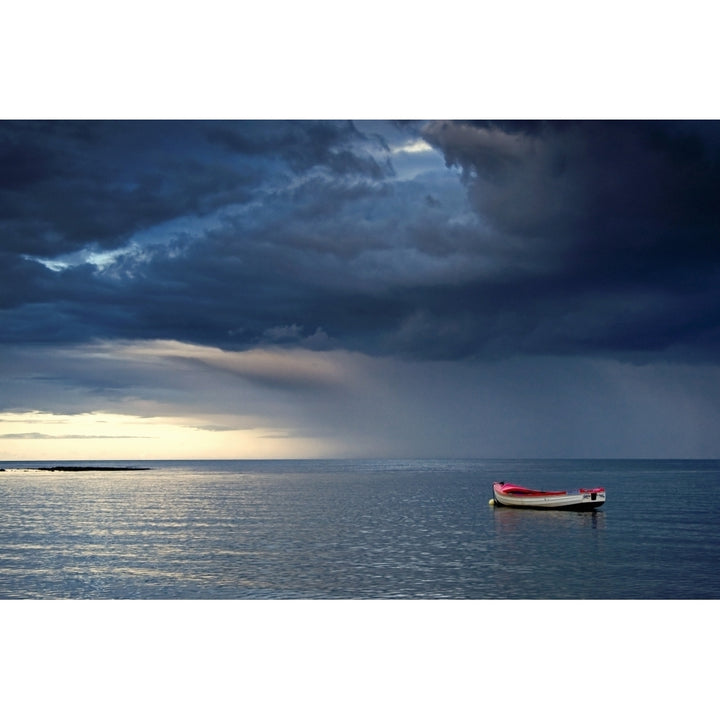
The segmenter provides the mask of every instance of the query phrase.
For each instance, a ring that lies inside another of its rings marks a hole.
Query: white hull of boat
[[[503,493],[494,487],[493,489],[494,501],[496,505],[516,508],[547,509],[592,510],[604,504],[606,497],[605,491],[579,491],[560,494],[536,495],[515,495]]]

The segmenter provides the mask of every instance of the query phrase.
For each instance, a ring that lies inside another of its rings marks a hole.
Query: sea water
[[[228,461],[106,462],[93,465],[142,466],[147,470],[50,472],[48,462],[5,463],[0,478],[0,598],[245,599],[434,599],[720,599],[720,461],[570,460],[389,460],[371,461],[300,461]],[[491,507],[491,483],[502,480],[549,490],[605,486],[608,502],[596,512],[538,511]]]

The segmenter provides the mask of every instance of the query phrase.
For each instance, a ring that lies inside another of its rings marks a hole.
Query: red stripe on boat
[[[566,495],[567,491],[548,491],[534,490],[508,483],[502,484],[503,485],[497,484],[496,486],[499,492],[503,494],[514,495],[537,496],[549,496]]]

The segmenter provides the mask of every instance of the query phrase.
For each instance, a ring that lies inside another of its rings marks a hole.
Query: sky
[[[316,457],[715,457],[720,439],[720,123],[709,121],[434,121],[344,120],[0,121],[0,459]]]

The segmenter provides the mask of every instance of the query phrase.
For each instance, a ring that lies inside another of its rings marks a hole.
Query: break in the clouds
[[[677,452],[708,453],[714,439],[715,397],[688,383],[693,366],[709,388],[720,353],[720,124],[712,122],[159,122],[0,122],[0,341],[3,345],[0,409],[9,412],[127,412],[136,415],[202,413],[198,427],[253,427],[267,436],[330,438],[327,452],[415,453],[455,454],[532,452],[632,453],[633,444],[621,438],[638,431],[648,410],[642,453],[682,435]],[[637,402],[623,413],[605,401],[621,385]],[[673,411],[700,435],[672,434]],[[42,440],[42,431],[19,428],[8,437]],[[587,404],[552,401],[565,396],[563,381]],[[598,439],[594,446],[568,430],[583,426]],[[546,435],[549,426],[568,439],[564,444]],[[537,404],[555,421],[543,422]],[[647,398],[663,398],[662,411]],[[503,411],[513,422],[497,423]]]

